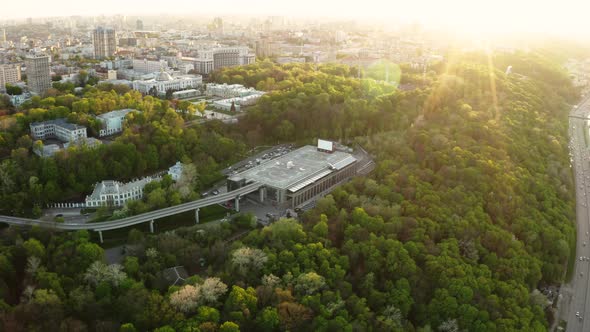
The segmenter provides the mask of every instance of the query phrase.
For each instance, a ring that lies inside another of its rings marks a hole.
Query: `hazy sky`
[[[292,0],[288,1],[276,0],[169,0],[165,1],[139,0],[25,0],[3,1],[0,19],[32,17],[82,15],[139,14],[143,15],[164,13],[236,15],[278,15],[308,17],[333,17],[386,20],[393,22],[399,21],[441,24],[473,32],[486,31],[529,31],[583,34],[590,34],[590,0],[561,0],[557,1],[537,0],[407,0],[403,1],[393,0]]]

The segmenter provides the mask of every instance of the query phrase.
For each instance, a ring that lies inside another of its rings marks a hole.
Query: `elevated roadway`
[[[188,211],[194,210],[196,222],[199,222],[199,208],[234,200],[235,202],[234,208],[239,211],[239,201],[240,197],[259,190],[263,185],[255,182],[235,190],[217,195],[149,212],[121,219],[96,223],[86,223],[74,224],[58,223],[53,221],[49,221],[0,215],[0,222],[12,225],[27,226],[37,226],[54,229],[70,231],[81,230],[87,230],[98,231],[101,242],[103,241],[102,231],[112,230],[136,225],[144,223],[150,223],[150,229],[153,233],[154,220]]]

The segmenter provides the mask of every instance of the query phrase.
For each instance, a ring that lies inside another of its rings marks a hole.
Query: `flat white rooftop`
[[[102,119],[105,120],[111,118],[116,118],[123,117],[130,112],[134,111],[138,111],[134,109],[119,109],[121,110],[116,110],[98,115],[97,117]]]
[[[334,151],[333,153],[319,152],[315,146],[305,146],[274,159],[270,160],[243,172],[236,174],[228,179],[236,182],[243,179],[247,181],[255,181],[275,188],[284,189],[289,189],[294,192],[302,188],[302,184],[314,179],[312,182],[344,167],[356,161],[356,160],[351,154],[340,151]]]

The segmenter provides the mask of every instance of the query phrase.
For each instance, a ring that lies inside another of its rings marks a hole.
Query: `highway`
[[[588,131],[586,120],[590,115],[590,99],[586,99],[571,111],[569,119],[570,148],[571,162],[574,172],[576,192],[576,221],[577,227],[576,252],[574,274],[570,283],[572,296],[568,307],[567,318],[567,331],[590,331],[590,289],[589,285],[590,269],[590,259],[584,259],[590,256],[590,216],[588,208],[590,201],[590,151],[587,140],[588,135],[583,131]]]
[[[212,205],[226,202],[256,191],[262,186],[260,183],[251,183],[241,188],[225,193],[220,194],[170,207],[165,208],[121,219],[96,223],[81,223],[77,224],[71,223],[60,223],[49,221],[0,215],[0,222],[12,225],[29,226],[37,225],[41,227],[63,230],[91,230],[99,232],[100,237],[102,242],[102,231],[112,230],[131,226],[147,222],[152,222],[156,219],[185,212]],[[153,229],[153,222],[150,227]]]

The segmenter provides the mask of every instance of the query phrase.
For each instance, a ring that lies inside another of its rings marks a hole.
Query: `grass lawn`
[[[159,233],[169,231],[180,227],[193,226],[195,225],[195,218],[194,211],[189,211],[178,214],[154,220],[154,232]],[[149,233],[149,222],[130,227],[107,231],[103,231],[103,237],[104,243],[102,244],[103,248],[109,248],[124,244],[126,243],[129,231],[132,229],[136,229],[144,233]],[[219,205],[212,205],[200,209],[199,213],[200,224],[202,224],[224,218],[228,213],[233,214],[237,213],[237,212]],[[95,242],[99,242],[99,237],[98,232],[90,232],[92,238]]]

